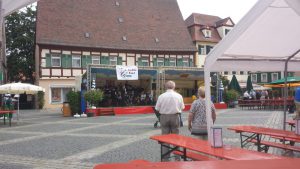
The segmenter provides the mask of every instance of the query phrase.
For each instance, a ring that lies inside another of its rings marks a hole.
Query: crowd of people
[[[249,92],[246,90],[243,95],[243,100],[253,100],[268,99],[269,97],[269,95],[267,90],[260,90],[256,91],[252,89],[252,90],[249,91]]]
[[[125,84],[120,83],[116,86],[112,85],[105,85],[104,87],[100,88],[104,93],[104,98],[102,102],[101,103],[102,106],[109,106],[107,107],[114,106],[116,107],[121,106],[128,106],[149,105],[153,105],[154,103],[153,95],[149,92],[145,91],[145,89],[144,88],[131,85],[126,82]]]

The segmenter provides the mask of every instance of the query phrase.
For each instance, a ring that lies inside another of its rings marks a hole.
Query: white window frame
[[[176,66],[176,58],[169,58],[169,66]]]
[[[268,82],[268,74],[266,73],[261,73],[261,82]],[[264,77],[266,78],[263,78]]]
[[[117,56],[110,56],[109,59],[109,64],[112,65],[117,65]]]
[[[164,58],[157,58],[157,66],[159,67],[160,66],[164,66]]]
[[[51,66],[54,67],[61,67],[61,56],[58,54],[51,54]],[[54,65],[53,59],[54,60],[59,60],[58,64],[59,62],[59,65]]]
[[[189,58],[182,58],[183,60],[182,59],[183,65],[183,67],[189,67]]]
[[[81,66],[81,56],[79,55],[72,55],[72,67],[75,68],[80,68]]]
[[[100,63],[100,56],[92,56],[92,64],[99,65]]]
[[[200,48],[200,52],[199,55],[206,55],[206,45],[199,45],[197,46]],[[200,47],[202,46],[202,48]],[[199,50],[198,49],[198,51],[199,51]]]
[[[278,80],[279,76],[278,73],[272,73],[271,76],[272,81]],[[276,75],[276,78],[274,78],[274,75]]]
[[[50,100],[49,98],[50,104],[60,104],[66,101],[67,101],[66,96],[64,98],[64,94],[63,90],[66,89],[72,90],[74,88],[72,87],[51,87],[50,90]],[[52,90],[54,89],[58,89],[60,90],[59,95],[60,93],[60,101],[53,101],[52,98]]]
[[[251,80],[252,82],[257,83],[257,74],[251,74]]]
[[[206,38],[211,38],[211,30],[207,29],[204,29],[203,31],[205,39]]]
[[[149,62],[148,58],[141,58],[142,66],[149,66]]]

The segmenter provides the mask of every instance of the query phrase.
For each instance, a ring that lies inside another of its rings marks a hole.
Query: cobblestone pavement
[[[159,161],[160,157],[160,147],[157,142],[149,139],[150,136],[160,134],[160,129],[152,126],[157,119],[154,114],[138,115],[106,116],[87,118],[62,117],[62,113],[57,109],[51,109],[47,110],[22,110],[20,113],[20,119],[18,122],[14,119],[11,127],[0,122],[0,169],[54,169],[69,168],[78,169],[91,169],[96,164],[102,163],[125,162],[135,159],[143,159],[151,161]],[[265,111],[251,110],[227,109],[218,111],[217,121],[215,125],[223,128],[223,133],[224,143],[239,146],[240,142],[239,135],[225,128],[235,125],[253,125],[280,128],[282,125],[282,111]],[[180,133],[184,135],[189,135],[187,128],[187,113],[183,113],[184,127],[180,128]],[[273,150],[273,153],[277,154],[282,152]]]

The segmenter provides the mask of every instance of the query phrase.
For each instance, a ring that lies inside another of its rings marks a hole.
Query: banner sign
[[[123,66],[117,65],[116,68],[117,79],[120,80],[138,80],[138,70],[137,66]]]

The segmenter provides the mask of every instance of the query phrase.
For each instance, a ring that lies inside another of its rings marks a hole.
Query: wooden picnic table
[[[262,146],[262,135],[267,135],[275,138],[279,138],[282,139],[283,144],[286,141],[292,140],[295,142],[300,142],[300,135],[295,134],[295,132],[278,129],[262,127],[254,126],[235,126],[227,128],[230,130],[236,131],[235,132],[240,134],[241,146],[242,148],[246,146],[249,143],[253,142],[254,139],[257,146],[257,150],[260,151],[264,150],[266,151]],[[288,149],[288,147],[281,146],[277,145],[280,146],[276,148],[278,148],[282,147],[284,149]],[[289,147],[292,149],[294,148]]]
[[[135,163],[121,163],[103,164],[99,164],[94,167],[94,169],[247,169],[295,169],[299,168],[300,164],[300,159],[274,159],[272,160],[248,160],[244,161],[244,160],[239,161],[231,160],[206,161],[202,161],[180,162],[155,162]]]
[[[0,110],[0,114],[6,115],[8,117],[9,121],[9,126],[11,126],[11,122],[12,116],[13,113],[17,113],[16,112],[15,110]],[[4,125],[6,124],[6,117],[5,116],[3,117]]]
[[[268,159],[280,159],[285,158],[285,157],[268,154],[249,150],[244,149],[237,147],[224,148],[226,147],[216,148],[212,147],[208,141],[186,136],[175,134],[169,134],[167,135],[161,135],[151,136],[150,138],[154,140],[158,141],[159,144],[161,144],[161,148],[165,146],[171,149],[171,151],[169,154],[173,152],[172,151],[182,151],[178,149],[183,148],[182,154],[183,153],[184,160],[186,160],[186,154],[187,150],[191,150],[200,153],[218,158],[229,160],[245,160]],[[168,154],[162,154],[162,151],[161,153],[161,159],[164,159],[162,158]],[[175,147],[172,147],[164,145],[169,144]]]
[[[296,124],[295,120],[294,120],[290,119],[292,120],[287,120],[285,123],[289,125],[291,128],[291,132],[295,126],[295,122]]]

